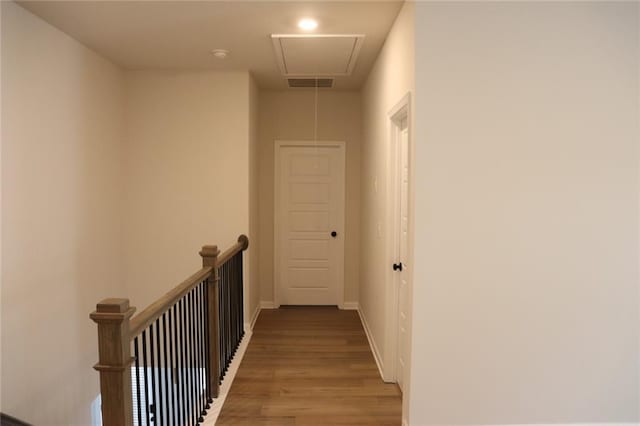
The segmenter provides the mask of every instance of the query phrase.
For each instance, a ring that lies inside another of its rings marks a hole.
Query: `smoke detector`
[[[229,54],[229,50],[223,49],[215,49],[211,51],[211,54],[218,59],[226,59]]]

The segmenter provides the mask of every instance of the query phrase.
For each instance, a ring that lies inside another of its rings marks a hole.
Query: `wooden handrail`
[[[218,256],[217,262],[217,266],[221,266],[225,263],[238,252],[246,250],[248,247],[249,241],[247,236],[243,234],[238,237],[237,243],[232,246],[222,254]]]
[[[7,426],[31,426],[31,424],[25,422],[14,417],[4,413],[0,413],[0,425]]]
[[[221,254],[216,246],[203,246],[199,254],[202,258],[202,268],[139,313],[134,316],[135,308],[129,306],[129,299],[106,299],[97,304],[96,310],[89,317],[98,324],[99,361],[94,368],[100,372],[100,382],[102,397],[102,412],[104,425],[129,426],[133,424],[133,410],[131,366],[138,356],[137,340],[135,340],[135,358],[131,353],[132,340],[149,327],[171,309],[191,292],[194,288],[198,288],[201,294],[206,294],[206,298],[202,299],[193,296],[189,306],[196,305],[202,314],[206,312],[206,327],[200,323],[196,330],[206,336],[205,355],[202,356],[208,367],[207,399],[206,410],[214,397],[218,397],[221,374],[221,339],[219,318],[220,312],[219,303],[240,303],[239,314],[240,328],[242,324],[242,281],[233,288],[239,290],[234,299],[229,290],[229,284],[225,282],[226,289],[224,293],[226,299],[220,299],[220,280],[218,269],[238,253],[247,249],[249,242],[247,236],[240,234],[236,244]],[[240,267],[240,272],[234,275],[242,279],[242,262],[233,262],[232,267]],[[205,280],[208,280],[205,288],[197,286]],[[202,303],[194,300],[205,300],[207,304],[204,310]],[[225,362],[229,363],[229,353],[226,353]],[[156,342],[160,341],[156,329]],[[224,314],[229,315],[228,306]],[[171,317],[169,317],[169,328],[171,328]],[[148,340],[152,346],[152,336]],[[243,333],[235,338],[242,338]],[[143,337],[143,352],[145,347]],[[153,369],[153,354],[151,360]],[[193,360],[197,361],[197,354]]]
[[[175,303],[179,300],[193,288],[211,275],[213,267],[204,267],[168,292],[131,319],[130,326],[130,341],[139,334],[157,319]]]

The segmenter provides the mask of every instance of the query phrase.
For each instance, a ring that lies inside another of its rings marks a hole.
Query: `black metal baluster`
[[[201,323],[201,318],[199,314],[201,305],[199,289],[199,283],[194,289],[194,294],[195,308],[194,312],[195,326],[194,333],[195,331],[195,351],[196,365],[197,367],[195,371],[196,381],[196,388],[197,402],[199,417],[199,421],[203,423],[203,413],[204,407],[202,403],[201,392],[201,359],[200,361],[201,347],[200,333],[199,331]]]
[[[191,349],[192,371],[192,396],[193,398],[192,405],[194,412],[194,418],[196,424],[203,422],[203,420],[200,415],[199,398],[197,392],[198,392],[197,373],[197,344],[195,331],[197,326],[196,321],[197,321],[196,310],[195,289],[189,293],[190,297],[191,321],[191,326],[190,330],[191,334]]]
[[[209,371],[209,362],[208,327],[208,280],[206,280],[202,288],[202,293],[203,305],[202,314],[203,354],[202,352],[203,360],[203,377],[204,389],[205,391],[203,396],[205,403],[205,410],[210,410],[209,391],[209,384],[210,380]]]
[[[181,381],[181,385],[180,394],[182,401],[181,411],[182,417],[182,424],[185,425],[187,424],[187,413],[186,390],[186,361],[185,352],[186,350],[184,337],[185,317],[184,300],[184,296],[179,302],[179,318],[182,317],[182,318],[179,330],[180,338],[180,352],[181,374],[180,373]]]
[[[222,335],[223,324],[222,321],[222,279],[222,269],[220,266],[219,271],[219,279],[217,291],[218,295],[218,343],[219,349],[218,353],[219,361],[219,368],[216,373],[220,384],[222,381],[223,359],[222,352],[223,354]]]
[[[244,325],[244,318],[243,314],[244,310],[243,287],[242,270],[242,252],[239,252],[237,261],[238,269],[238,317],[238,339],[237,348],[239,346],[242,336]]]
[[[164,376],[164,418],[165,424],[170,425],[170,407],[168,402],[169,390],[168,384],[169,384],[168,376],[169,372],[169,368],[167,346],[166,318],[166,313],[163,313],[162,318],[162,330],[163,336],[162,340],[163,344],[163,354]]]
[[[205,388],[205,358],[204,349],[205,349],[204,342],[204,329],[206,318],[204,315],[204,295],[203,288],[205,287],[206,281],[198,285],[199,312],[199,319],[198,323],[199,339],[199,396],[201,403],[201,415],[204,417],[207,413],[207,408]]]
[[[224,377],[225,344],[225,334],[224,299],[225,268],[223,264],[220,268],[219,295],[219,336],[220,344],[219,342],[220,350],[220,382],[222,382]]]
[[[157,403],[155,395],[155,361],[154,356],[153,333],[153,323],[149,327],[149,334],[150,354],[151,392],[151,398],[153,402],[149,404],[149,421],[153,423],[154,425],[157,424],[157,412],[156,414]]]
[[[200,400],[198,392],[198,352],[197,329],[198,325],[197,323],[198,319],[197,312],[197,293],[194,287],[191,293],[192,295],[192,330],[191,330],[193,342],[193,364],[194,368],[193,370],[194,376],[193,374],[194,409],[196,414],[197,422],[199,423],[203,422],[201,414]]]
[[[139,346],[138,339],[137,335],[134,339],[134,350],[135,362],[136,384],[136,393],[138,412],[138,425],[142,426],[142,414],[141,416],[142,405],[140,389],[139,363]]]
[[[237,284],[238,306],[238,333],[236,351],[239,344],[241,337],[241,333],[243,325],[242,317],[243,309],[243,303],[242,296],[243,284],[241,276],[241,267],[242,269],[241,258],[242,254],[240,251],[236,260],[238,271],[237,270],[238,280]]]
[[[169,309],[168,314],[169,340],[169,359],[170,377],[171,399],[170,397],[171,404],[171,408],[173,423],[174,426],[178,426],[177,412],[175,378],[176,367],[174,364],[174,338],[173,333],[175,330],[175,326],[173,326],[172,317],[172,313],[175,319],[175,305]]]
[[[161,356],[160,333],[160,320],[156,318],[155,336],[156,334],[156,349],[157,363],[158,365],[155,374],[157,378],[157,382],[158,386],[154,399],[156,411],[156,425],[163,425],[162,406],[162,385],[161,362]]]
[[[180,349],[178,342],[178,322],[176,318],[176,314],[178,310],[178,303],[176,302],[171,313],[173,318],[173,357],[175,361],[174,378],[175,385],[173,395],[173,402],[175,413],[175,422],[176,426],[180,425],[180,392],[179,394],[180,386],[180,365],[178,362],[178,352]]]
[[[201,288],[203,287],[201,282],[196,288],[196,293],[198,302],[197,319],[197,329],[196,329],[198,344],[198,350],[197,354],[198,362],[198,397],[200,404],[200,414],[202,419],[206,414],[205,406],[206,402],[203,398],[204,391],[203,386],[203,367],[204,367],[202,359],[203,341],[202,329],[203,325],[202,312],[202,304],[203,300]]]
[[[193,417],[194,413],[193,407],[192,376],[192,370],[193,366],[191,356],[191,309],[189,297],[189,292],[185,296],[185,312],[186,316],[185,327],[185,362],[187,366],[186,373],[186,386],[185,390],[187,397],[188,420],[189,424],[195,425],[196,423]]]
[[[239,252],[237,256],[236,262],[238,270],[237,295],[238,310],[237,314],[238,320],[236,346],[236,352],[241,338],[241,331],[243,327],[242,313],[243,311],[242,288],[243,285],[241,277],[241,270],[242,266],[241,261],[242,252]]]
[[[230,313],[231,309],[230,303],[231,277],[229,263],[225,265],[226,272],[225,289],[225,331],[226,339],[225,362],[225,377],[228,370],[229,356],[231,348],[231,328]]]
[[[228,357],[228,321],[227,317],[228,305],[227,297],[228,291],[228,266],[226,262],[223,266],[223,287],[222,285],[223,293],[223,322],[222,333],[224,340],[223,365],[223,374],[222,372],[223,379],[226,374],[227,369],[226,365]]]
[[[238,255],[238,261],[240,264],[240,328],[240,341],[244,336],[244,269],[242,269],[242,251]]]
[[[227,297],[227,314],[228,320],[227,324],[228,334],[227,338],[228,338],[227,356],[226,365],[226,371],[228,371],[228,368],[231,361],[231,357],[233,352],[233,312],[234,308],[232,302],[233,304],[233,271],[231,261],[229,261],[227,267],[228,265],[228,274]]]
[[[211,374],[215,374],[210,370],[210,352],[211,344],[210,339],[209,316],[209,286],[212,284],[207,280],[204,290],[205,306],[205,375],[206,379],[205,384],[207,392],[207,403],[206,408],[210,410],[210,405],[213,401],[212,396],[212,390],[210,385],[211,381]]]
[[[147,379],[148,370],[147,367],[147,357],[146,330],[142,330],[142,343],[143,357],[143,361],[144,393],[144,401],[145,423],[149,426],[148,403],[148,391],[149,391]],[[142,401],[141,404],[142,407]]]
[[[225,372],[227,372],[231,361],[231,357],[233,352],[232,319],[233,319],[232,314],[233,309],[232,302],[232,294],[233,286],[232,288],[233,271],[230,263],[228,266],[228,278],[227,295],[227,299],[228,335],[227,359],[226,364]]]
[[[228,273],[229,277],[228,284],[228,299],[227,303],[228,309],[228,340],[229,344],[227,356],[227,370],[232,358],[233,353],[234,339],[234,321],[233,314],[235,309],[234,304],[233,268],[232,263],[232,257],[228,262]]]
[[[186,315],[185,330],[185,355],[187,367],[187,387],[184,389],[187,393],[187,406],[191,425],[192,424],[196,424],[193,414],[193,390],[191,386],[193,378],[192,370],[193,364],[191,361],[191,305],[189,302],[189,292],[185,296],[185,311]]]
[[[165,422],[165,419],[163,411],[164,406],[163,401],[163,361],[162,357],[163,355],[162,351],[161,332],[161,322],[159,317],[156,321],[156,345],[157,367],[157,382],[158,380],[157,404],[156,406],[158,414],[158,425],[163,426]]]
[[[227,317],[226,313],[227,309],[226,295],[227,291],[227,269],[226,264],[223,267],[223,281],[222,290],[223,294],[222,301],[222,309],[223,317],[222,334],[224,341],[223,349],[224,348],[223,354],[222,371],[222,378],[224,378],[226,371],[227,340]]]
[[[240,315],[240,306],[241,302],[239,296],[239,292],[241,283],[238,280],[239,276],[237,268],[238,268],[237,259],[237,253],[234,257],[234,290],[235,298],[234,309],[235,325],[234,329],[235,333],[234,338],[234,357],[238,347],[239,337],[240,323],[239,319]]]
[[[204,366],[203,359],[203,336],[202,329],[204,325],[202,315],[203,306],[202,283],[201,283],[196,287],[196,291],[198,302],[198,313],[197,311],[198,325],[197,331],[198,337],[198,385],[198,396],[200,403],[201,409],[200,413],[203,418],[207,413],[205,408],[206,400],[202,398],[204,394],[203,379],[203,370]]]
[[[183,297],[183,318],[184,322],[183,326],[184,342],[184,347],[183,347],[185,362],[185,389],[184,387],[185,399],[186,424],[192,424],[192,415],[190,397],[190,367],[191,369],[189,354],[189,315],[188,294]]]
[[[234,255],[230,260],[231,271],[232,275],[231,286],[231,300],[230,304],[231,310],[231,335],[232,339],[230,361],[234,358],[235,354],[237,338],[237,289],[235,261],[236,256]]]
[[[234,326],[233,311],[235,310],[234,303],[234,285],[233,276],[234,272],[232,262],[232,258],[228,262],[228,299],[227,303],[228,309],[228,340],[227,363],[227,370],[232,358],[234,342]]]
[[[193,357],[193,328],[194,324],[193,319],[193,311],[192,294],[190,291],[187,295],[188,313],[188,318],[187,316],[188,323],[187,334],[188,340],[189,366],[189,396],[190,400],[189,405],[193,419],[193,424],[197,426],[197,413],[194,388],[195,383],[194,374],[194,369],[195,367]]]
[[[194,331],[196,326],[195,306],[196,306],[194,295],[194,289],[189,293],[191,328],[190,326],[191,345],[191,349],[192,381],[191,385],[192,399],[192,407],[194,411],[194,415],[195,423],[198,424],[200,415],[199,410],[197,394],[197,365],[196,360],[197,344]]]
[[[181,406],[182,408],[180,393],[181,378],[182,378],[180,362],[180,357],[181,347],[179,337],[179,325],[180,321],[179,312],[179,301],[177,301],[174,306],[173,313],[173,324],[175,364],[175,392],[174,396],[177,416],[176,425],[181,425]]]

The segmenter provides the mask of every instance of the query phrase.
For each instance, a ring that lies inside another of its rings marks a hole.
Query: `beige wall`
[[[249,98],[250,78],[248,72],[163,72],[142,71],[127,73],[127,130],[124,160],[124,235],[125,283],[133,304],[142,308],[173,287],[202,266],[198,251],[203,244],[217,244],[222,251],[235,243],[239,234],[249,234]]]
[[[639,315],[638,236],[639,48],[638,3],[480,3],[416,3],[416,103],[416,220],[414,307],[413,360],[411,398],[411,421],[415,425],[639,422]]]
[[[120,196],[122,181],[120,164],[123,136],[124,85],[122,71],[12,2],[2,2],[2,247],[2,408],[5,412],[37,425],[91,425],[90,404],[99,393],[98,374],[91,368],[97,360],[96,328],[88,316],[100,299],[113,295],[122,295]]]
[[[124,72],[13,3],[2,2],[2,192],[3,196],[2,233],[2,344],[2,406],[4,411],[35,424],[82,425],[91,424],[91,402],[98,394],[98,375],[90,367],[97,361],[96,327],[87,317],[97,301],[110,296],[128,296],[141,309],[200,267],[199,249],[203,244],[216,243],[223,249],[234,243],[240,233],[254,235],[246,269],[248,285],[247,320],[257,304],[257,245],[255,240],[257,216],[257,88],[248,73],[184,72]]]
[[[391,345],[395,345],[395,335],[393,330],[388,330],[386,325],[391,324],[390,313],[387,309],[393,290],[390,274],[391,265],[396,261],[387,250],[393,245],[393,230],[388,228],[392,208],[388,186],[393,177],[389,173],[389,158],[391,150],[389,113],[408,92],[414,99],[414,3],[405,3],[396,20],[365,84],[362,91],[363,137],[361,164],[361,206],[363,214],[361,218],[360,299],[360,311],[367,325],[386,380],[393,379]],[[409,387],[405,385],[405,403]],[[409,125],[414,122],[410,116]],[[409,410],[404,406],[405,415]]]
[[[253,77],[251,77],[249,91],[249,209],[249,236],[250,240],[249,261],[249,292],[248,309],[246,312],[245,322],[252,321],[259,305],[260,299],[259,252],[259,179],[259,156],[260,152],[259,133],[259,89]]]
[[[314,132],[314,90],[304,90],[284,91],[260,91],[260,117],[259,122],[260,136],[260,232],[259,236],[260,252],[261,301],[273,302],[274,188],[274,140],[313,140]],[[360,178],[359,173],[360,141],[361,137],[360,94],[355,92],[339,92],[320,90],[318,94],[318,140],[346,141],[346,198],[345,273],[345,302],[356,302],[358,298],[358,287],[359,279],[358,266],[360,209],[359,204]]]

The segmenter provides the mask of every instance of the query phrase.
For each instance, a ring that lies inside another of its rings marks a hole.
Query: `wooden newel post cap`
[[[247,249],[249,245],[249,240],[247,236],[243,234],[239,236],[237,241],[242,244],[242,251],[247,250]]]
[[[103,300],[96,305],[96,310],[90,314],[90,318],[97,322],[108,320],[124,320],[124,319],[132,316],[135,311],[135,307],[130,307],[129,299],[113,298]]]
[[[97,312],[122,313],[126,312],[129,308],[129,299],[113,298],[108,298],[110,299],[105,299],[98,303],[96,307]]]
[[[217,256],[221,253],[216,245],[205,245],[199,253],[201,255],[203,262],[203,267],[209,267],[207,266],[216,267]]]

